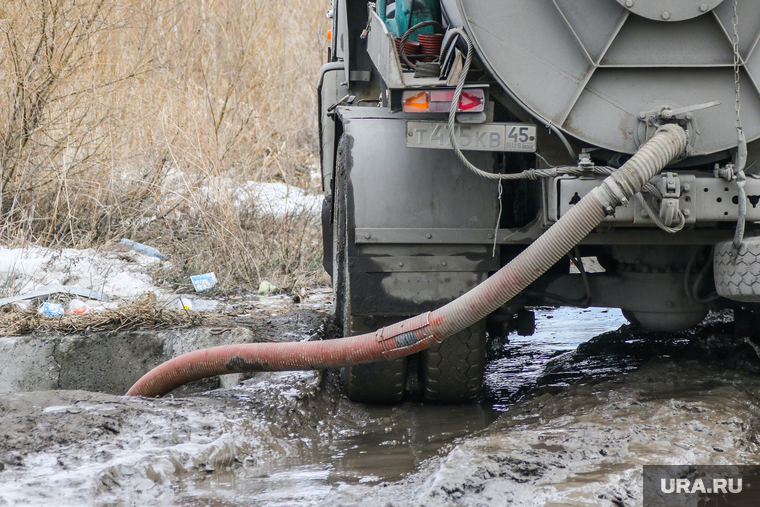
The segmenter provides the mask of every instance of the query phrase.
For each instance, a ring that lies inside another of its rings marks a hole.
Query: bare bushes
[[[264,278],[286,287],[311,283],[320,277],[320,254],[316,210],[309,206],[292,207],[279,214],[268,213],[250,196],[239,193],[250,182],[277,181],[309,189],[317,162],[314,83],[325,47],[327,0],[296,0],[272,2],[238,0],[166,2],[157,0],[20,0],[0,5],[0,211],[3,217],[0,238],[5,242],[81,247],[101,244],[125,236],[157,246],[170,256],[178,281],[187,274],[215,270],[225,287],[255,283]]]

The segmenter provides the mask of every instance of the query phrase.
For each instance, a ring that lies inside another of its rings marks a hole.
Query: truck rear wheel
[[[468,401],[477,396],[480,391],[485,365],[485,320],[459,333],[420,354],[419,377],[424,399],[429,402],[442,403],[459,403]],[[332,235],[333,245],[332,266],[335,312],[336,319],[342,328],[344,336],[348,336],[370,332],[399,321],[407,317],[373,316],[353,315],[351,301],[351,278],[349,274],[349,263],[353,250],[353,242],[349,201],[347,197],[350,163],[350,138],[344,134],[339,141],[336,156],[336,172],[334,180],[334,194],[332,218]],[[394,360],[347,367],[343,369],[341,377],[348,397],[353,401],[367,403],[394,403],[402,400],[406,389],[409,360],[405,357]]]
[[[420,353],[419,377],[424,400],[428,402],[441,403],[462,403],[473,400],[480,392],[486,365],[486,324],[483,320],[475,324]]]
[[[342,380],[345,386],[346,394],[352,401],[364,403],[396,403],[403,399],[406,386],[408,365],[408,358],[404,357],[395,360],[350,366],[343,369],[342,374]],[[373,317],[364,319],[365,324],[364,329],[360,329],[356,326],[351,326],[352,334],[372,331],[401,320],[403,318]]]
[[[403,317],[360,317],[352,314],[350,300],[350,283],[348,272],[349,242],[347,188],[347,170],[350,140],[344,134],[339,141],[336,157],[336,171],[334,183],[334,190],[332,236],[333,241],[332,274],[334,297],[334,311],[336,319],[343,331],[344,337],[370,332],[403,319]],[[406,386],[408,358],[404,357],[396,360],[350,366],[343,369],[341,376],[347,395],[352,401],[366,403],[394,403],[402,400]]]
[[[394,403],[402,401],[406,383],[408,363],[407,358],[396,360],[346,367],[343,372],[342,377],[346,390],[347,395],[353,402],[380,404],[385,403]]]
[[[409,362],[406,356],[392,361],[383,361],[378,363],[360,364],[344,368],[341,377],[346,388],[346,394],[350,400],[362,403],[397,403],[403,399],[406,388],[406,376]]]

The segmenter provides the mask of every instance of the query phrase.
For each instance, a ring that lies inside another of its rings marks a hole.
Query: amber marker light
[[[402,97],[403,112],[428,112],[430,103],[428,92],[424,91],[404,91]]]

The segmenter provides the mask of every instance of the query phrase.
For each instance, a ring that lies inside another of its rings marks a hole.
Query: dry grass
[[[106,309],[98,312],[75,315],[66,314],[56,318],[45,317],[39,314],[36,309],[21,310],[11,306],[4,307],[0,315],[0,336],[13,336],[24,335],[36,332],[45,334],[49,332],[80,333],[103,331],[118,331],[178,328],[200,325],[204,323],[204,316],[196,312],[166,309],[157,304],[155,295],[151,294],[114,309]]]
[[[316,99],[313,87],[325,53],[328,0],[285,0],[278,2],[239,0],[17,0],[0,5],[0,240],[3,244],[87,247],[127,237],[159,247],[174,264],[173,281],[184,280],[187,275],[215,270],[223,288],[257,285],[264,278],[289,289],[322,280],[318,228],[313,214],[296,212],[280,217],[264,216],[256,205],[241,207],[234,197],[235,188],[246,181],[279,181],[309,189],[311,171],[317,164]]]

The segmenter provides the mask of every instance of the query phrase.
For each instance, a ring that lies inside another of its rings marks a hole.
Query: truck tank
[[[732,0],[443,0],[446,17],[454,24],[463,24],[470,36],[480,58],[491,74],[514,99],[537,119],[591,145],[626,154],[634,153],[647,138],[650,118],[664,105],[682,113],[690,134],[689,155],[707,155],[736,147],[734,59],[736,55],[741,85],[741,111],[745,136],[749,142],[760,137],[760,101],[758,95],[760,72],[760,53],[757,49],[760,26],[760,2],[738,2],[736,19],[739,44],[735,54],[733,43],[734,29]]]

